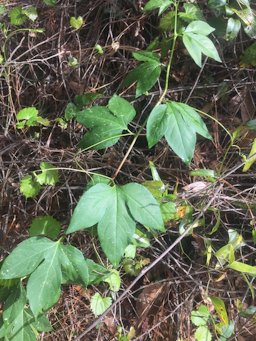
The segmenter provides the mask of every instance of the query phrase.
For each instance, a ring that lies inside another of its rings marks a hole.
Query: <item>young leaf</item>
[[[117,270],[113,269],[112,269],[109,275],[105,280],[104,278],[104,282],[108,283],[109,285],[110,290],[112,290],[114,292],[118,292],[120,288],[121,284],[121,279],[120,274]]]
[[[32,126],[36,126],[39,124],[43,124],[41,125],[48,126],[49,124],[49,120],[47,119],[41,118],[43,117],[38,116],[38,110],[34,107],[28,107],[21,109],[18,113],[16,117],[18,122],[17,121],[16,127],[19,129],[21,129],[25,127],[26,126],[30,127]]]
[[[149,148],[153,147],[164,135],[171,149],[186,163],[190,163],[193,156],[196,142],[196,133],[197,133],[206,138],[211,139],[210,135],[205,124],[195,109],[183,103],[175,102],[168,102],[168,103],[157,106],[151,112],[147,122],[147,137]]]
[[[81,124],[85,126],[91,130],[87,133],[86,133],[80,142],[79,146],[82,148],[87,148],[91,146],[95,149],[101,149],[106,148],[113,145],[119,140],[119,136],[123,130],[127,130],[127,126],[135,116],[136,113],[134,109],[130,104],[130,103],[118,96],[114,95],[109,101],[108,108],[101,106],[95,106],[89,109],[83,110],[79,112],[75,115],[76,120]]]
[[[26,175],[21,179],[20,186],[20,190],[23,195],[27,198],[34,198],[39,192],[41,188],[40,184],[36,181],[34,179],[31,175]]]
[[[27,18],[27,17],[24,13],[22,8],[18,6],[15,6],[9,13],[10,21],[12,25],[18,26],[22,25],[26,22]]]
[[[128,86],[135,82],[136,82],[136,97],[138,97],[145,93],[153,87],[157,81],[160,75],[161,71],[161,64],[158,56],[151,52],[147,52],[147,54],[143,53],[133,53],[134,58],[144,62],[138,66],[128,74],[124,81],[124,86]]]
[[[225,38],[227,41],[232,40],[236,38],[240,30],[241,26],[241,21],[237,19],[235,19],[231,17],[231,18],[228,19],[226,33]]]
[[[34,218],[31,225],[30,224],[29,232],[29,236],[31,237],[40,235],[44,235],[50,238],[55,239],[59,234],[61,228],[61,224],[55,219],[51,216],[41,216]]]
[[[21,109],[18,113],[16,117],[18,121],[23,120],[27,120],[35,118],[38,116],[38,110],[34,107],[27,107],[22,109]]]
[[[251,166],[255,163],[256,159],[256,138],[255,138],[250,151],[248,158],[245,163],[243,168],[243,172],[245,172],[249,170]]]
[[[5,14],[6,14],[7,10],[5,6],[4,5],[0,5],[0,14],[1,16]]]
[[[70,19],[70,26],[75,29],[77,30],[81,28],[84,23],[83,18],[80,16],[76,17],[78,18],[72,16]]]
[[[196,341],[210,341],[212,340],[212,336],[210,331],[207,326],[202,326],[198,327],[195,333],[195,337]]]
[[[184,20],[189,22],[193,20],[204,20],[204,17],[202,12],[198,6],[194,4],[190,3],[186,3],[182,6],[184,6],[185,12],[179,12],[178,16]]]
[[[202,305],[199,306],[197,310],[193,310],[191,313],[191,320],[194,325],[199,326],[204,326],[206,325],[208,320],[210,316],[209,310],[208,310],[207,306],[206,306],[202,304]]]
[[[28,7],[23,9],[22,11],[31,21],[35,21],[36,20],[38,16],[37,10],[34,6],[30,6]]]
[[[106,297],[104,298],[98,293],[97,293],[93,295],[91,299],[91,303],[90,306],[92,311],[96,317],[102,314],[111,306],[112,300],[110,297]]]
[[[55,185],[59,180],[58,170],[51,164],[47,162],[41,162],[40,165],[40,167],[42,171],[40,174],[35,174],[37,182],[41,185]]]
[[[119,264],[120,260],[124,253],[126,247],[134,234],[136,225],[135,220],[153,229],[163,230],[163,223],[160,210],[159,205],[148,190],[139,184],[130,184],[123,186],[118,186],[110,187],[109,185],[100,183],[94,186],[84,193],[74,211],[67,233],[71,233],[82,229],[90,227],[98,223],[98,233],[101,245],[105,253],[111,262],[116,266]]]
[[[211,40],[207,36],[215,30],[205,22],[198,20],[199,21],[194,21],[189,24],[183,33],[183,42],[189,53],[197,65],[201,67],[202,65],[202,54],[203,54],[217,61],[221,62],[218,52]]]
[[[173,0],[149,0],[145,6],[144,9],[144,11],[151,11],[159,8],[159,15],[161,15],[172,3],[173,5]]]

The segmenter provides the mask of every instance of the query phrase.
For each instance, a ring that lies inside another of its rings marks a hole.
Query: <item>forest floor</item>
[[[143,1],[110,1],[106,0],[82,1],[62,0],[52,7],[45,6],[42,1],[31,0],[7,1],[3,2],[7,7],[32,5],[37,7],[38,19],[32,24],[33,28],[45,28],[43,33],[21,31],[13,32],[8,38],[8,60],[4,70],[0,64],[0,104],[1,226],[0,232],[2,257],[6,256],[18,243],[28,237],[28,229],[34,217],[50,214],[61,222],[63,232],[67,228],[74,208],[89,179],[88,175],[72,170],[83,169],[100,173],[112,177],[128,149],[133,138],[124,136],[115,146],[99,151],[91,150],[80,152],[77,146],[85,130],[81,125],[73,121],[63,124],[55,118],[63,119],[66,106],[79,94],[100,92],[102,96],[97,103],[104,104],[116,92],[120,93],[120,82],[135,65],[131,52],[146,48],[158,32],[158,18],[155,13],[146,14],[141,11]],[[235,333],[229,340],[256,340],[256,326],[252,317],[246,319],[239,316],[238,302],[245,307],[256,305],[253,292],[255,287],[254,277],[248,282],[237,272],[218,269],[213,259],[206,265],[206,242],[210,240],[215,250],[229,243],[228,230],[232,229],[242,235],[245,243],[239,258],[254,266],[256,249],[252,239],[252,232],[255,228],[256,169],[253,164],[248,172],[242,172],[243,161],[240,153],[248,154],[256,133],[252,131],[241,136],[237,142],[237,148],[228,149],[229,137],[221,125],[232,134],[237,127],[255,118],[256,83],[255,78],[255,67],[240,67],[240,61],[244,50],[252,43],[252,39],[241,33],[235,41],[229,42],[216,38],[216,44],[220,52],[222,63],[207,59],[200,71],[185,52],[182,44],[178,44],[170,79],[168,98],[190,103],[216,120],[205,119],[213,138],[212,142],[199,138],[192,163],[188,166],[172,153],[164,140],[148,150],[144,130],[118,175],[117,182],[122,184],[134,181],[141,183],[151,179],[149,161],[153,162],[170,191],[176,190],[179,201],[185,200],[193,209],[194,218],[201,217],[202,208],[212,199],[211,211],[203,215],[204,223],[180,243],[164,258],[134,285],[121,302],[81,340],[129,340],[121,337],[126,333],[136,331],[131,340],[194,340],[195,327],[191,321],[191,311],[201,303],[207,304],[207,296],[219,296],[225,303],[229,318],[236,323]],[[65,286],[60,300],[48,313],[54,331],[40,335],[40,340],[74,340],[93,324],[95,318],[90,308],[90,297],[98,291],[105,295],[107,288],[103,285],[83,288],[77,285]],[[20,181],[23,176],[38,169],[42,160],[60,168],[60,181],[54,186],[45,186],[35,198],[26,200],[20,191]],[[133,103],[138,114],[132,124],[132,129],[136,129],[157,100],[162,90],[159,83],[145,96],[134,98],[134,88],[124,89],[121,96]],[[139,250],[139,256],[151,263],[158,258],[178,236],[178,223],[170,221],[166,227],[166,232],[159,235],[153,240],[150,248]],[[16,127],[16,114],[21,108],[35,106],[43,117],[50,120],[50,125],[20,129]],[[97,261],[99,246],[96,236],[83,232],[78,232],[68,237],[70,242],[81,250],[87,257]],[[195,188],[205,183],[200,177],[190,177],[189,171],[199,168],[212,169],[219,174],[217,182],[205,190]],[[121,267],[122,285],[115,298],[127,289],[136,276],[128,275]],[[69,25],[70,16],[83,16],[85,25],[77,31]],[[69,57],[77,58],[79,67],[70,67]],[[102,47],[103,53],[95,51],[96,43]],[[216,233],[210,233],[215,227]]]

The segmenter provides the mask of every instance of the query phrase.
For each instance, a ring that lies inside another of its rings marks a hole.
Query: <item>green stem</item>
[[[174,50],[175,50],[176,42],[178,36],[177,31],[177,25],[178,9],[179,1],[178,1],[174,3],[175,16],[173,40],[169,60],[167,66],[165,81],[165,86],[163,92],[155,106],[157,106],[163,102],[168,91],[169,85],[169,80],[172,62],[173,62]],[[143,123],[134,137],[132,142],[123,159],[114,174],[112,178],[113,182],[114,181],[126,161],[132,150],[138,138],[145,127],[147,123],[147,122],[148,117]]]
[[[172,45],[171,52],[168,63],[166,72],[165,85],[164,90],[156,105],[156,106],[160,104],[164,99],[167,93],[169,86],[169,82],[171,67],[173,60],[174,53],[176,44],[177,36],[178,38],[177,27],[178,9],[179,1],[174,3],[175,12],[174,23],[174,29],[173,40]]]

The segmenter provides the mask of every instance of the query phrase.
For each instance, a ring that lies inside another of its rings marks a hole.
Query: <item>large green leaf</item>
[[[195,109],[183,103],[175,102],[168,102],[155,107],[150,114],[147,124],[147,138],[150,149],[153,146],[164,136],[172,149],[185,163],[189,163],[193,157],[196,141],[196,133],[197,133],[206,138],[211,139],[210,135],[205,124]]]
[[[10,279],[12,278],[23,277],[31,274],[28,280],[27,289],[27,294],[32,312],[37,317],[42,312],[50,308],[58,299],[60,295],[61,275],[59,248],[60,244],[59,242],[55,242],[43,237],[33,237],[18,245],[6,259],[3,264],[0,273],[1,278]]]
[[[36,317],[43,312],[46,311],[55,304],[58,300],[60,296],[61,292],[61,283],[62,277],[60,263],[60,242],[52,242],[52,248],[48,250],[44,257],[44,262],[42,262],[34,272],[30,275],[27,286],[27,295],[30,305],[30,307],[35,317]]]
[[[42,237],[32,237],[20,243],[11,253],[5,260],[1,268],[0,274],[0,278],[5,279],[19,278],[24,277],[28,275],[34,271],[42,261],[46,253],[50,251],[55,243],[46,238]]]
[[[158,56],[154,53],[146,51],[139,52],[133,53],[133,57],[138,60],[143,62],[128,74],[124,81],[124,86],[128,86],[136,82],[136,97],[138,97],[145,93],[153,87],[157,81],[161,73],[161,64]]]
[[[74,211],[67,233],[71,233],[82,229],[90,227],[98,222],[98,233],[101,245],[103,250],[111,262],[116,266],[119,264],[120,260],[123,255],[126,248],[134,234],[136,225],[135,221],[154,229],[163,230],[163,223],[160,210],[159,205],[149,191],[141,185],[137,184],[132,184],[121,186],[115,186],[111,187],[106,184],[97,184],[84,193]]]
[[[215,30],[210,25],[203,21],[198,20],[192,22],[188,25],[183,33],[183,42],[188,51],[192,58],[198,66],[202,67],[202,54],[203,54],[217,61],[221,62],[218,52],[211,40],[207,36]]]
[[[79,146],[82,148],[86,148],[91,147],[96,150],[99,149],[106,148],[113,145],[118,141],[123,130],[127,130],[127,126],[135,116],[136,112],[130,103],[115,94],[110,100],[108,104],[108,108],[101,106],[95,106],[89,109],[83,110],[76,113],[75,118],[78,122],[90,129],[89,133],[86,133],[80,142]]]
[[[68,229],[68,233],[76,231],[93,226],[102,219],[108,206],[112,198],[112,188],[106,184],[100,183],[92,187],[82,195],[75,209],[75,211],[72,217],[71,222]]]
[[[104,215],[102,219],[98,225],[98,233],[100,242],[103,250],[113,265],[117,266],[118,265],[124,253],[126,247],[129,243],[135,231],[136,226],[135,222],[130,215],[128,211],[126,206],[125,199],[122,194],[121,190],[117,187],[112,187],[112,196],[108,206]]]
[[[159,229],[162,225],[162,221],[159,217],[159,206],[152,201],[152,197],[147,188],[139,184],[135,183],[132,183],[125,185],[121,188],[124,193],[128,207],[133,218],[141,224],[146,226],[152,229],[156,228]]]
[[[65,283],[80,283],[85,286],[89,284],[89,269],[86,261],[81,251],[74,247],[70,245],[61,245],[61,255],[60,259],[62,268],[62,281]]]
[[[3,315],[3,325],[5,340],[20,341],[36,341],[38,333],[37,331],[49,331],[52,329],[50,324],[46,316],[42,315],[36,320],[32,314],[30,309],[26,307],[26,293],[24,289],[20,283],[15,287],[13,288],[9,296],[4,304]]]

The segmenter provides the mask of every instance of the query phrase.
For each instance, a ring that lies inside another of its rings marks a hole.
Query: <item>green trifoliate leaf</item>
[[[157,9],[159,9],[159,15],[163,13],[173,2],[172,0],[151,0],[147,2],[144,8],[144,11],[151,11]]]
[[[40,167],[42,171],[40,174],[35,174],[37,182],[41,185],[55,185],[59,180],[58,170],[51,164],[47,162],[41,162],[40,165]]]
[[[134,58],[143,62],[128,74],[124,81],[124,86],[128,86],[136,82],[136,97],[138,97],[145,93],[153,87],[157,81],[160,75],[161,71],[161,64],[158,56],[154,53],[146,51],[139,52],[133,53]]]
[[[75,29],[77,30],[81,28],[84,23],[83,18],[81,16],[75,17],[72,16],[70,19],[70,26]]]
[[[218,52],[211,40],[207,36],[215,30],[205,22],[198,20],[199,21],[194,21],[189,24],[183,33],[183,42],[188,51],[190,55],[198,66],[202,67],[202,54],[203,54],[217,61],[221,62]]]
[[[44,235],[48,237],[53,239],[57,238],[61,228],[61,226],[60,222],[55,219],[51,216],[41,216],[33,219],[31,226],[30,224],[29,233],[30,237],[41,235]]]
[[[9,13],[10,21],[12,25],[18,26],[22,25],[26,22],[27,18],[27,17],[24,13],[22,8],[18,6],[15,6]]]
[[[111,306],[112,300],[110,297],[103,297],[98,293],[97,293],[93,295],[91,299],[91,303],[90,306],[92,311],[96,317],[102,314]]]
[[[160,210],[159,205],[149,191],[141,185],[133,183],[127,185],[110,187],[109,185],[100,183],[92,187],[82,195],[72,217],[67,233],[71,233],[82,229],[90,227],[98,223],[98,233],[101,245],[106,255],[112,263],[117,267],[124,253],[127,246],[135,233],[136,221],[152,229],[157,229],[163,231],[163,223]]]
[[[130,103],[118,96],[114,95],[110,100],[107,107],[99,106],[95,106],[89,109],[83,110],[79,112],[75,115],[75,119],[81,124],[85,126],[91,130],[87,133],[86,133],[80,142],[79,146],[82,148],[86,148],[91,147],[96,150],[106,148],[113,145],[118,141],[123,130],[127,130],[127,126],[131,121],[135,117],[136,113],[133,107]]]
[[[197,133],[206,138],[211,139],[210,135],[205,124],[195,109],[183,103],[175,102],[170,102],[156,106],[152,111],[147,122],[147,137],[149,148],[153,147],[164,135],[171,149],[186,163],[189,163],[193,157],[196,141],[196,133]]]
[[[40,184],[36,181],[34,179],[31,175],[26,175],[21,179],[20,186],[20,190],[23,195],[27,198],[34,198],[39,192],[41,188]]]

